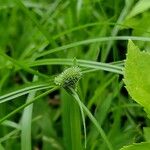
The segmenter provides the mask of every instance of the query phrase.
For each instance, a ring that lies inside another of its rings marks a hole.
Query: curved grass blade
[[[25,108],[22,114],[21,123],[21,149],[24,150],[30,150],[32,149],[31,138],[31,131],[32,117],[33,107],[33,103],[31,104]],[[30,92],[27,98],[26,103],[30,102],[33,98],[34,100],[35,94],[36,96],[36,91],[31,91],[33,92]],[[33,82],[38,80],[38,77],[36,76],[33,77]]]
[[[52,49],[48,50],[45,52],[43,52],[39,54],[36,55],[38,56],[34,56],[37,58],[48,55],[52,53],[53,53],[65,50],[70,49],[74,47],[80,46],[81,45],[85,45],[98,42],[104,42],[114,40],[129,40],[127,39],[142,41],[146,41],[150,42],[150,38],[149,37],[145,37],[131,36],[117,36],[113,37],[102,37],[91,39],[80,41],[69,44],[62,46]]]
[[[116,73],[121,74],[123,74],[122,69],[123,71],[123,67],[118,65],[114,65],[109,63],[109,64],[107,63],[97,62],[86,60],[77,60],[77,65],[78,63],[80,67],[92,68],[93,69],[103,70]],[[48,65],[72,65],[73,59],[64,59],[61,58],[57,59],[45,59],[39,60],[32,62],[26,62],[28,66],[33,67],[33,66]]]
[[[113,150],[113,148],[105,133],[95,118],[88,109],[80,100],[79,96],[78,95],[74,90],[75,89],[69,88],[68,92],[74,97],[78,104],[80,103],[80,106],[82,106],[82,108],[92,122],[97,129],[100,134],[107,145],[107,146],[109,150]]]
[[[58,89],[57,85],[56,87],[55,85],[54,87],[49,90],[48,90],[45,92],[32,99],[31,101],[22,105],[13,111],[8,114],[2,118],[0,120],[0,125],[3,121],[7,120],[7,119],[15,114],[29,105],[33,103],[37,100],[41,98],[54,91]]]
[[[0,96],[0,104],[8,101],[21,96],[26,94],[32,91],[35,91],[47,89],[52,87],[54,87],[49,85],[49,84],[41,84],[37,85],[34,85],[26,87],[22,89],[17,90],[7,94]]]

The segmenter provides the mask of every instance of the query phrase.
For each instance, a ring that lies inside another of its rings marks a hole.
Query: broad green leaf
[[[138,103],[143,106],[145,110],[148,114],[150,117],[150,53],[144,51],[140,51],[138,47],[134,45],[135,44],[131,41],[129,41],[128,46],[128,50],[127,57],[125,65],[124,80],[126,87],[129,93],[134,100]]]
[[[0,150],[4,150],[3,146],[2,146],[0,142]]]
[[[145,127],[143,128],[144,136],[145,140],[148,142],[150,142],[150,127]]]
[[[128,19],[137,15],[144,12],[145,11],[147,11],[150,7],[150,0],[139,0],[135,5],[127,17]]]
[[[136,143],[132,145],[126,146],[125,146],[119,150],[150,150],[150,143],[148,142],[144,142],[142,143]]]

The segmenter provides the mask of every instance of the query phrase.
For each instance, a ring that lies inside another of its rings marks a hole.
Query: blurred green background
[[[13,91],[26,88],[30,86],[50,83],[53,85],[49,80],[62,71],[68,66],[67,60],[70,60],[70,66],[74,57],[83,60],[87,60],[87,67],[81,68],[88,73],[85,73],[78,86],[78,92],[80,97],[83,102],[95,117],[104,130],[111,143],[114,150],[119,150],[122,146],[137,142],[144,141],[147,135],[145,135],[149,128],[143,128],[149,126],[149,121],[140,106],[131,100],[125,88],[122,80],[123,76],[112,71],[108,72],[109,68],[105,67],[91,72],[90,69],[95,69],[94,65],[89,69],[88,62],[116,63],[119,66],[123,67],[125,56],[126,58],[126,47],[128,39],[133,39],[140,48],[145,50],[150,51],[150,10],[150,0],[0,0],[0,96]],[[0,125],[0,137],[1,149],[10,150],[28,150],[31,145],[33,150],[80,150],[84,149],[84,136],[82,123],[79,109],[71,96],[66,93],[63,89],[59,89],[35,102],[31,111],[25,116],[32,122],[26,122],[27,125],[23,136],[21,121],[23,117],[23,110],[17,113]],[[87,150],[108,150],[107,146],[86,115],[87,139]],[[1,118],[25,103],[28,94],[18,97],[13,100],[0,104],[0,116]],[[30,138],[23,145],[22,137],[29,133]],[[29,90],[30,94],[38,94],[43,93],[43,88],[35,93]],[[47,61],[55,59],[54,64],[48,64]],[[39,79],[32,80],[37,75]],[[30,127],[32,128],[30,137]]]

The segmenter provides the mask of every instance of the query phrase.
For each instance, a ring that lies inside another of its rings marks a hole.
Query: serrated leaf
[[[150,142],[150,127],[144,127],[143,130],[144,137],[147,142]]]
[[[150,117],[150,53],[144,51],[140,51],[138,47],[134,45],[135,44],[131,41],[129,41],[128,46],[128,50],[127,57],[125,65],[124,77],[124,81],[127,89],[132,98],[138,103],[143,106],[146,111]]]

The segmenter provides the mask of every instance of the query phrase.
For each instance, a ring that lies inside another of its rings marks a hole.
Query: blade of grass
[[[116,73],[123,74],[122,69],[123,71],[123,67],[122,67],[118,65],[113,65],[109,63],[110,64],[106,63],[97,62],[86,60],[77,60],[77,64],[78,62],[79,66],[89,68],[103,70]],[[33,66],[48,65],[72,65],[73,59],[67,59],[60,58],[56,59],[45,59],[39,60],[32,62],[25,62],[28,66],[32,67]]]
[[[130,0],[128,4],[127,2],[121,13],[120,14],[120,15],[116,23],[116,24],[113,29],[111,33],[112,38],[113,37],[117,35],[120,28],[121,27],[117,24],[122,24],[122,23],[130,10],[131,7],[134,1],[132,0]],[[103,63],[104,61],[105,63],[105,61],[112,46],[113,42],[114,41],[110,40],[107,45],[105,52],[103,54],[105,55],[102,55],[102,59],[101,59]]]
[[[15,4],[19,4],[17,5],[20,6],[20,7],[26,14],[37,27],[48,41],[51,42],[50,36],[49,36],[47,31],[41,26],[43,25],[41,25],[37,22],[36,18],[33,13],[34,12],[29,11],[27,7],[24,5],[22,1],[18,0],[13,0],[17,3]]]
[[[5,76],[2,77],[0,81],[0,94],[3,86],[6,82],[10,74],[10,72],[9,70],[6,74],[5,72]]]
[[[0,51],[0,55],[1,55],[10,61],[16,66],[34,75],[36,75],[40,76],[44,78],[47,78],[48,80],[48,76],[46,76],[46,75],[32,69],[27,67],[26,64],[22,64],[21,62],[16,60],[5,54],[1,52]]]
[[[52,49],[46,51],[36,55],[35,58],[37,58],[51,54],[57,52],[69,49],[71,50],[71,48],[76,47],[81,45],[85,45],[98,42],[104,42],[114,40],[128,40],[130,39],[134,41],[134,40],[141,41],[148,41],[149,43],[150,39],[149,37],[148,37],[128,36],[117,36],[113,37],[102,37],[91,39],[80,41],[65,45]]]
[[[21,150],[30,150],[32,149],[31,138],[31,129],[32,119],[33,103],[31,104],[25,108],[22,115],[21,124]],[[28,103],[33,99],[34,99],[36,92],[37,91],[33,91],[31,92],[30,92],[27,98],[26,103]],[[38,77],[36,76],[33,77],[33,82],[38,80]]]
[[[110,75],[106,77],[106,81],[101,85],[100,85],[96,88],[93,96],[89,101],[87,107],[87,108],[91,108],[92,104],[94,104],[94,103],[98,98],[99,97],[100,97],[103,92],[108,85],[112,83],[112,81],[116,79],[116,76],[112,76],[110,73]]]
[[[7,119],[15,114],[29,105],[33,103],[37,100],[41,98],[54,91],[58,89],[58,87],[54,86],[56,87],[54,87],[51,89],[41,94],[34,98],[29,102],[22,105],[13,111],[7,114],[7,115],[0,119],[0,125],[3,121],[7,120]]]
[[[20,129],[14,129],[14,130],[5,135],[4,137],[0,138],[0,143],[1,143],[9,139],[13,136],[17,134],[19,130]],[[0,150],[1,150],[1,149],[0,148]]]
[[[78,104],[81,103],[79,104],[83,107],[82,108],[92,122],[97,129],[100,134],[107,145],[107,146],[109,150],[113,150],[113,148],[105,133],[95,118],[88,109],[80,100],[79,96],[78,95],[74,90],[75,89],[70,88],[68,91],[74,98],[77,102]]]
[[[78,105],[74,102],[72,98],[69,94],[64,91],[66,90],[62,90],[62,95],[61,93],[62,101],[62,109],[63,125],[63,129],[65,149],[68,150],[82,150],[81,135],[81,127],[80,114]]]
[[[58,34],[53,36],[52,39],[56,40],[57,39],[64,35],[66,35],[73,32],[84,29],[89,27],[103,25],[118,26],[127,28],[131,28],[133,27],[123,24],[114,22],[110,22],[106,21],[107,22],[94,22],[81,25],[73,27],[69,29]],[[137,27],[135,27],[133,28],[147,33],[150,33],[149,31],[145,31],[143,28]]]
[[[8,101],[21,96],[26,94],[32,91],[35,91],[47,89],[52,87],[52,86],[45,84],[46,85],[42,84],[40,85],[38,85],[34,86],[34,85],[26,87],[22,89],[17,90],[7,94],[0,96],[0,104]]]
[[[82,106],[79,102],[78,104],[80,109],[82,121],[83,122],[84,134],[85,146],[84,144],[86,150],[87,139],[86,141],[86,128],[85,119],[84,112],[82,108]],[[77,102],[78,102],[78,101],[77,100]]]
[[[0,138],[0,143],[1,143],[8,140],[8,139],[13,138],[11,137],[17,134],[19,134],[20,130],[21,130],[21,126],[11,121],[7,120],[3,122],[2,125],[10,126],[16,129],[14,129],[14,130],[10,132],[6,135]],[[41,119],[41,116],[37,116],[37,117],[32,119],[32,123],[38,120],[39,119]]]
[[[23,4],[28,8],[33,8],[38,9],[36,8],[41,9],[48,9],[45,7],[47,6],[41,3],[32,2],[24,1]],[[15,6],[15,5],[11,0],[11,3],[6,4],[8,3],[5,4],[1,4],[0,9],[0,10],[3,9],[8,9],[16,7]]]
[[[9,120],[5,120],[2,124],[2,125],[7,126],[12,128],[19,129],[21,128],[20,125],[19,125],[16,123]]]

